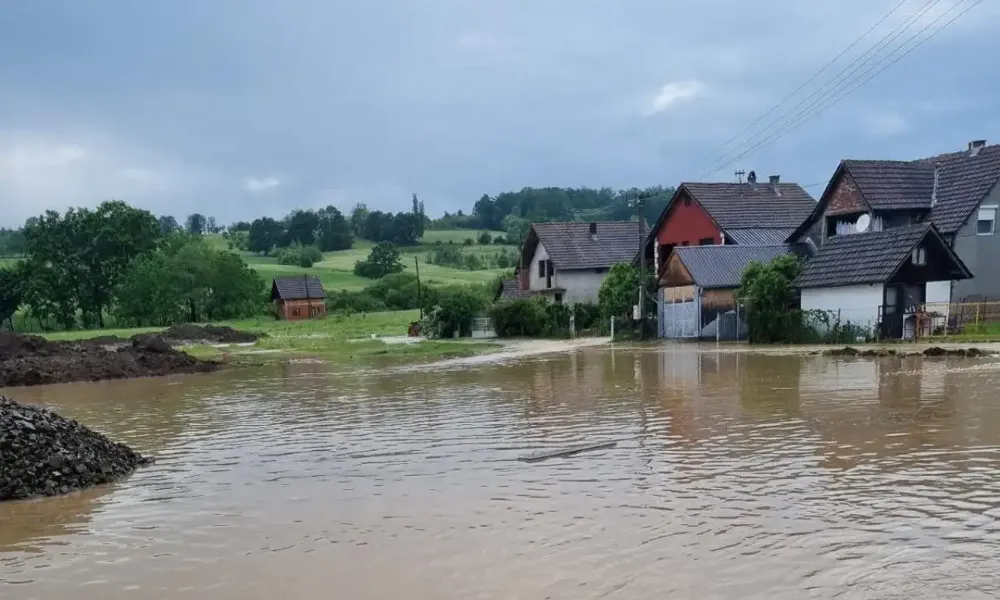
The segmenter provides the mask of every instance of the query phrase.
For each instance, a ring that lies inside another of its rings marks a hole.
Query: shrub
[[[379,242],[372,248],[367,259],[363,261],[357,261],[353,272],[359,276],[373,279],[377,279],[403,270],[399,250],[390,242]]]
[[[384,311],[388,309],[384,302],[374,297],[366,291],[354,292],[343,290],[340,290],[329,293],[326,300],[327,312],[344,312],[348,313],[363,312],[375,312]]]
[[[498,245],[503,245],[507,244],[507,239],[504,237],[499,235],[494,238],[493,239],[493,244]]]
[[[471,238],[467,238],[463,241],[463,245],[467,246],[471,246],[475,243],[473,239]]]
[[[795,308],[795,294],[792,284],[802,265],[796,256],[789,255],[777,257],[767,264],[756,261],[751,262],[744,271],[737,297],[744,299],[747,305],[747,314],[748,338],[751,343],[775,343],[800,341],[806,333],[801,312]]]
[[[575,327],[577,331],[587,330],[599,325],[602,320],[599,306],[588,303],[581,303],[574,306]]]
[[[430,338],[450,337],[455,330],[459,331],[461,336],[470,335],[473,318],[480,314],[485,306],[485,300],[479,291],[470,287],[458,287],[448,288],[441,290],[435,304],[427,313],[422,324],[422,330]]]
[[[293,265],[308,268],[321,261],[323,257],[319,248],[313,245],[302,245],[296,242],[290,246],[277,250],[277,256],[279,264],[286,265]]]
[[[485,231],[479,235],[477,240],[480,245],[489,245],[492,241],[492,237],[490,233]]]
[[[550,319],[547,309],[547,302],[539,297],[530,299],[518,299],[496,303],[489,312],[496,332],[499,337],[534,337],[546,335],[549,327]]]

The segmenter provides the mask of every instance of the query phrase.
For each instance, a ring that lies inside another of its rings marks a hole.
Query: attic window
[[[913,249],[912,254],[912,263],[916,266],[926,266],[926,250],[921,246]]]
[[[546,276],[546,260],[538,260],[538,277],[542,278]]]
[[[978,210],[977,231],[977,235],[993,235],[995,231],[995,222],[997,207],[995,206],[983,206]]]

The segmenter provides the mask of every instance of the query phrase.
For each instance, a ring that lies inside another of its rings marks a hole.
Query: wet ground
[[[303,363],[195,376],[35,387],[10,393],[22,401],[44,403],[158,459],[122,484],[55,499],[0,505],[0,597],[6,599],[345,598],[471,599],[478,598],[988,598],[1000,593],[1000,361],[986,358],[842,358],[703,351],[689,345],[638,349],[584,348],[571,354],[454,361],[431,368],[392,368],[340,374],[322,363]],[[528,464],[515,459],[540,450],[617,439],[615,448]]]

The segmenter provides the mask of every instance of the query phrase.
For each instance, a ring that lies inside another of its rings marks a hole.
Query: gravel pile
[[[20,404],[0,394],[0,501],[24,499],[39,496],[52,496],[111,482],[129,475],[138,467],[152,462],[126,446],[118,444],[72,420],[66,419],[46,409]]]

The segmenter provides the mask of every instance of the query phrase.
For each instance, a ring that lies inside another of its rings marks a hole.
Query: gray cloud
[[[694,3],[575,1],[483,0],[387,0],[383,2],[232,0],[170,2],[40,0],[0,5],[0,89],[8,130],[0,132],[0,224],[13,224],[44,208],[91,205],[112,196],[179,217],[198,209],[225,221],[331,203],[346,209],[358,201],[386,210],[405,209],[416,191],[432,213],[468,209],[480,195],[531,185],[668,185],[699,176],[692,165],[792,90],[887,12],[898,0],[845,0],[835,3],[776,0],[765,5],[725,0]],[[809,183],[827,178],[841,156],[910,156],[960,147],[968,139],[1000,135],[992,104],[1000,83],[986,48],[1000,27],[1000,5],[987,3],[825,114],[716,174],[723,179],[738,166]],[[878,31],[883,34],[926,2],[911,0]],[[942,0],[920,22],[926,23],[955,4],[973,0]]]

